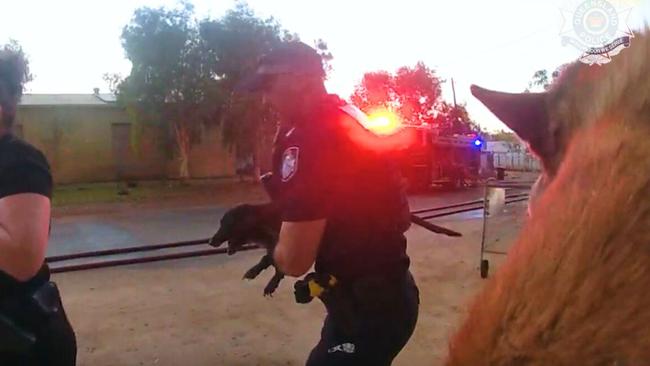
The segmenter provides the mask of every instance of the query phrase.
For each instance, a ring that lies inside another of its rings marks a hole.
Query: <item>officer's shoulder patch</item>
[[[282,158],[281,177],[283,182],[289,181],[295,174],[298,168],[299,149],[297,146],[293,146],[286,149],[283,154]]]

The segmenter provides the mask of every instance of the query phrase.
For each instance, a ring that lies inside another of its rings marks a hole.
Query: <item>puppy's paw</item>
[[[271,286],[269,283],[264,289],[264,296],[273,297],[273,293],[274,293],[277,287],[278,286]]]
[[[261,271],[258,269],[254,267],[250,269],[244,274],[243,279],[253,280],[254,279],[259,275]]]

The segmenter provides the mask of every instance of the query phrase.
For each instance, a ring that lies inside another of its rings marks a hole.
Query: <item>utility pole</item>
[[[453,95],[454,108],[456,109],[457,107],[456,98],[455,89],[454,80],[455,79],[451,78],[452,91]]]

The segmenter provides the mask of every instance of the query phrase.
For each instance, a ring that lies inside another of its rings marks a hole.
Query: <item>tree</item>
[[[490,139],[496,141],[506,141],[515,144],[519,144],[521,141],[514,132],[507,131],[503,130],[501,130],[495,133],[491,133],[489,136]]]
[[[141,121],[150,121],[166,123],[175,142],[180,162],[179,175],[182,179],[189,178],[189,157],[192,141],[202,123],[210,121],[216,112],[220,101],[214,99],[215,81],[207,65],[209,55],[199,34],[197,22],[193,19],[193,6],[186,2],[181,2],[178,7],[173,9],[144,7],[136,10],[130,23],[124,27],[122,34],[122,43],[127,57],[132,63],[131,73],[115,88],[121,103],[127,106],[133,116]],[[116,82],[115,77],[109,75],[108,80]]]
[[[273,18],[261,19],[256,16],[246,3],[239,2],[220,19],[203,21],[200,25],[201,37],[205,40],[207,49],[213,61],[210,65],[211,70],[218,78],[224,96],[223,112],[218,120],[222,130],[222,142],[234,152],[238,158],[252,157],[255,170],[259,174],[262,144],[272,136],[278,121],[271,111],[258,96],[235,94],[232,89],[244,77],[253,71],[258,59],[276,45],[285,40],[293,40],[296,36],[281,30],[280,26]]]
[[[525,89],[525,92],[530,92],[530,90],[536,87],[540,87],[544,90],[548,90],[552,84],[560,75],[564,69],[568,64],[563,64],[556,68],[551,74],[551,78],[549,81],[548,70],[544,69],[539,70],[534,73],[531,80],[528,85],[528,88]]]
[[[470,117],[465,104],[459,104],[455,106],[445,101],[443,101],[437,106],[434,121],[439,130],[441,135],[466,134],[474,133],[478,134],[482,133],[477,123],[473,121]]]
[[[532,79],[529,83],[529,89],[532,89],[534,87],[541,87],[546,90],[549,86],[550,84],[548,76],[548,71],[544,69],[540,70],[539,70],[534,73]]]
[[[369,72],[364,75],[360,84],[356,86],[354,92],[351,97],[351,101],[363,111],[368,112],[376,108],[386,108],[395,109],[399,107],[398,101],[395,95],[394,88],[394,76],[385,71],[379,71],[377,72]]]
[[[415,67],[411,68],[405,66],[398,69],[396,73],[395,82],[395,93],[398,95],[400,108],[399,109],[401,117],[416,124],[429,123],[432,121],[434,110],[439,101],[441,94],[441,80],[436,76],[434,71],[421,62],[418,62]]]
[[[367,112],[375,108],[387,108],[395,110],[406,123],[413,124],[431,123],[436,105],[438,104],[441,93],[441,80],[436,76],[434,71],[421,62],[412,67],[400,67],[393,75],[385,71],[371,72],[365,74],[360,84],[356,86],[351,101],[361,109]]]
[[[105,73],[102,78],[105,81],[110,92],[114,94],[117,94],[121,83],[125,80],[124,79],[120,74],[116,73]]]
[[[14,75],[17,79],[23,79],[18,81],[22,81],[24,88],[27,83],[33,80],[33,76],[30,71],[29,63],[29,59],[19,42],[11,38],[8,43],[0,46],[0,52],[5,54],[4,56],[4,60],[14,64],[16,70],[18,70],[18,74]]]
[[[413,67],[401,67],[393,74],[386,71],[369,72],[364,75],[360,84],[356,86],[351,98],[351,102],[367,113],[377,108],[389,109],[397,112],[402,120],[407,124],[419,125],[424,124],[433,124],[437,126],[441,134],[460,134],[481,132],[478,125],[471,120],[464,104],[454,106],[441,100],[441,85],[444,81],[439,78],[432,69],[428,68],[424,63],[420,62]]]
[[[265,105],[259,97],[236,94],[232,92],[234,86],[246,75],[253,72],[259,58],[281,42],[299,40],[298,35],[283,29],[275,19],[271,18],[264,19],[257,17],[245,2],[237,2],[234,8],[230,10],[220,19],[207,19],[200,23],[200,33],[212,61],[209,66],[211,72],[217,77],[223,98],[223,108],[219,119],[224,144],[234,150],[238,157],[253,157],[253,163],[258,174],[263,150],[269,150],[278,120],[269,106]],[[314,46],[324,59],[327,68],[332,58],[325,41],[318,39]]]
[[[131,72],[123,81],[117,74],[105,74],[104,79],[111,89],[115,89],[119,101],[127,107],[127,111],[139,122],[158,121],[168,124],[181,160],[180,177],[189,177],[188,160],[193,138],[200,130],[201,124],[214,123],[220,126],[223,143],[241,157],[253,156],[255,165],[259,167],[260,146],[270,145],[278,119],[260,97],[240,95],[233,93],[234,86],[246,75],[252,72],[260,56],[282,42],[297,40],[298,35],[283,29],[273,18],[263,19],[257,17],[245,2],[239,2],[222,17],[217,19],[194,20],[193,6],[186,2],[182,2],[174,9],[144,7],[136,10],[131,21],[123,30],[122,41],[127,57],[133,64]],[[327,68],[332,58],[326,43],[319,39],[313,45],[322,56]]]
[[[327,76],[332,70],[331,61],[333,60],[333,56],[328,47],[327,43],[321,39],[317,39],[314,43],[315,48],[320,55],[323,61],[325,71]]]

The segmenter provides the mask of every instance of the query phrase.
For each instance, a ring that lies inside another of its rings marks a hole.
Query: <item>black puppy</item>
[[[275,267],[275,273],[264,290],[264,296],[272,295],[285,275],[273,264],[273,251],[277,243],[281,224],[280,218],[276,208],[273,204],[264,204],[260,205],[242,204],[231,209],[225,213],[221,219],[219,229],[209,242],[211,246],[218,247],[228,241],[228,254],[232,255],[242,248],[246,244],[257,244],[266,249],[267,254],[262,257],[259,263],[248,270],[244,276],[245,279],[254,279],[264,270],[270,266]]]

